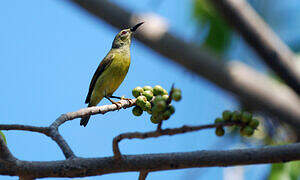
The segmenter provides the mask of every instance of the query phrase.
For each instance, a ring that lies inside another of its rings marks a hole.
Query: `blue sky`
[[[53,122],[60,114],[77,110],[86,106],[84,102],[93,73],[102,59],[110,49],[112,41],[118,30],[91,16],[74,5],[66,1],[50,0],[31,0],[25,1],[12,0],[2,2],[0,9],[0,80],[2,84],[0,91],[2,95],[0,107],[0,118],[2,124],[24,124],[40,126],[46,126]],[[210,123],[226,109],[236,109],[238,105],[234,98],[209,82],[190,73],[186,70],[150,50],[134,39],[131,48],[132,63],[126,79],[114,95],[131,97],[131,90],[137,86],[149,85],[153,86],[159,84],[168,89],[174,81],[176,86],[182,89],[183,97],[182,101],[175,103],[176,113],[171,119],[164,123],[164,127],[176,127],[184,125],[196,125]],[[103,157],[112,155],[111,143],[114,136],[124,132],[154,130],[155,126],[149,121],[149,116],[145,114],[141,117],[133,117],[130,109],[93,116],[86,128],[79,127],[79,119],[66,123],[59,129],[77,155],[83,157]],[[229,149],[239,146],[236,139],[215,137],[213,129],[189,134],[145,140],[137,140],[123,141],[120,146],[122,153],[132,154],[190,151],[206,149]],[[152,5],[149,1],[121,1],[113,0],[123,7],[135,12],[155,12],[169,20],[171,32],[190,42],[195,34],[196,26],[191,16],[192,5],[191,1],[165,0],[160,3],[156,0]],[[9,147],[14,155],[21,160],[59,160],[64,158],[58,147],[48,137],[34,133],[10,131],[5,133]],[[203,168],[196,169],[156,172],[149,175],[149,179],[184,179],[191,175],[196,179],[218,179],[222,177],[223,168]],[[116,174],[85,178],[83,179],[136,179],[139,173],[120,173]],[[252,173],[254,168],[257,175],[245,179],[255,179],[264,177],[267,165],[250,166],[245,169],[246,173]],[[230,56],[239,58],[244,50],[233,52]],[[260,63],[244,60],[248,64],[263,68]],[[104,100],[100,104],[108,104],[108,101]],[[4,175],[0,179],[8,179]],[[236,41],[242,41],[238,36]],[[250,53],[249,57],[255,56]]]

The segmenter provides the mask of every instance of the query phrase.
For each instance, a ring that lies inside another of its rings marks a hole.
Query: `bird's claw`
[[[119,102],[114,102],[113,105],[114,103],[117,107],[117,110],[120,110],[122,108],[122,104]]]
[[[131,100],[133,99],[127,98],[126,99],[124,95],[123,97],[122,95],[121,100],[127,100],[130,106],[132,104]]]

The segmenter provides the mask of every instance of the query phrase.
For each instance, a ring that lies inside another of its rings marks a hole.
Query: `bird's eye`
[[[127,31],[122,31],[121,34],[123,35],[127,33]]]

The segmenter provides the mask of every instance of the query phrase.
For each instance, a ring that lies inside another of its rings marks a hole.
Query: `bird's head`
[[[133,33],[137,30],[139,26],[140,26],[145,22],[140,22],[142,23],[139,23],[133,27],[131,28],[125,29],[119,32],[116,36],[113,42],[112,47],[113,48],[119,48],[125,46],[129,46],[131,42],[131,38]]]

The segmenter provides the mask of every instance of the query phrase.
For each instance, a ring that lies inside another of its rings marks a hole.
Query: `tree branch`
[[[17,130],[28,131],[41,133],[46,134],[48,134],[49,128],[47,127],[39,127],[26,125],[10,124],[12,125],[1,124],[0,126],[0,130]]]
[[[117,106],[118,105],[112,104],[110,105],[97,106],[86,108],[81,109],[75,112],[70,112],[62,115],[58,118],[56,119],[54,123],[52,123],[50,127],[55,128],[57,129],[59,126],[67,121],[68,121],[72,120],[76,118],[80,118],[88,115],[103,114],[107,113],[107,112],[119,110]],[[135,105],[136,99],[130,99],[128,100],[122,100],[118,101],[120,108],[127,109],[125,108],[131,107]]]
[[[137,155],[124,155],[117,160],[115,156],[102,158],[80,158],[76,157],[68,145],[58,132],[58,127],[65,122],[77,118],[87,115],[91,115],[113,111],[119,108],[115,105],[105,105],[100,107],[87,108],[74,112],[67,113],[56,120],[53,124],[48,127],[41,127],[18,125],[1,125],[0,130],[20,130],[36,132],[44,134],[52,138],[60,147],[67,159],[62,161],[48,161],[44,162],[22,161],[15,159],[11,154],[4,143],[0,141],[1,148],[0,155],[0,174],[5,175],[18,176],[24,178],[30,179],[46,177],[79,177],[99,175],[120,172],[132,172],[130,171],[142,172],[140,178],[146,177],[146,172],[165,170],[190,168],[195,167],[204,167],[227,166],[253,164],[272,163],[285,162],[295,160],[300,160],[300,143],[293,144],[282,146],[224,151],[202,151],[175,153]],[[180,128],[168,129],[161,129],[156,131],[143,133],[127,133],[117,136],[114,140],[114,146],[118,148],[118,142],[123,139],[156,137],[164,135],[171,135],[194,131],[207,128],[212,128],[220,125],[224,126],[231,125],[234,123],[226,123],[222,124],[218,124],[198,126],[184,126]],[[134,105],[135,99],[130,100],[121,100],[120,103],[123,108],[129,107]]]
[[[300,70],[295,66],[294,55],[289,48],[279,38],[259,16],[251,6],[244,0],[213,0],[211,1],[224,16],[231,25],[239,31],[244,38],[254,49],[263,59],[265,63],[287,83],[300,96]]]
[[[48,127],[40,127],[25,125],[20,125],[16,124],[10,125],[0,125],[0,130],[20,130],[40,133],[44,134],[49,137],[54,141],[55,141],[62,151],[64,155],[67,159],[71,158],[75,158],[76,156],[68,144],[60,134],[59,135],[58,127],[67,121],[73,120],[73,119],[82,117],[87,115],[104,114],[108,112],[113,111],[119,110],[117,106],[114,104],[110,104],[112,105],[106,105],[87,108],[84,108],[79,110],[75,112],[70,112],[62,115],[58,118]],[[125,109],[134,105],[135,105],[135,103],[136,99],[130,99],[128,100],[121,100],[119,101],[120,107]],[[8,152],[6,146],[3,146],[3,150],[5,155],[9,155],[7,154]]]
[[[300,143],[293,144],[278,146],[272,146],[261,148],[255,148],[234,150],[222,151],[204,151],[206,150],[190,152],[169,153],[157,154],[135,155],[126,155],[121,160],[117,160],[113,157],[97,158],[76,158],[59,161],[45,161],[41,162],[23,161],[19,161],[15,167],[10,169],[4,166],[0,168],[0,174],[7,175],[8,171],[12,175],[26,176],[38,178],[47,177],[79,177],[100,175],[121,172],[130,172],[134,171],[138,172],[145,171],[154,171],[202,167],[230,166],[255,164],[287,162],[294,160],[300,160]]]
[[[144,139],[154,137],[158,137],[166,135],[172,136],[170,135],[182,134],[187,132],[191,132],[200,130],[212,128],[216,128],[218,126],[224,126],[222,127],[237,125],[241,125],[241,123],[235,122],[225,122],[227,123],[210,124],[206,125],[192,126],[188,126],[186,125],[179,128],[165,129],[158,129],[155,131],[146,132],[144,133],[138,132],[124,133],[117,136],[113,139],[113,149],[114,155],[116,159],[120,159],[122,157],[120,151],[118,143],[120,142],[125,139]]]
[[[75,158],[76,156],[68,144],[64,139],[59,133],[58,130],[51,130],[49,136],[53,139],[51,140],[55,141],[62,151],[64,155],[67,159],[71,158]]]
[[[153,38],[146,33],[146,26],[143,26],[136,36],[137,39],[155,51],[181,65],[198,75],[202,76],[224,89],[231,92],[237,96],[239,100],[245,103],[254,110],[266,112],[291,125],[297,129],[300,129],[300,102],[299,98],[289,87],[275,82],[271,79],[261,74],[241,63],[225,63],[203,50],[193,44],[189,44],[167,32],[157,38]],[[138,16],[131,13],[106,0],[72,0],[72,1],[97,17],[118,28],[124,28],[124,25],[130,25],[131,19]],[[144,17],[138,17],[141,19]],[[153,29],[147,29],[153,31]]]

